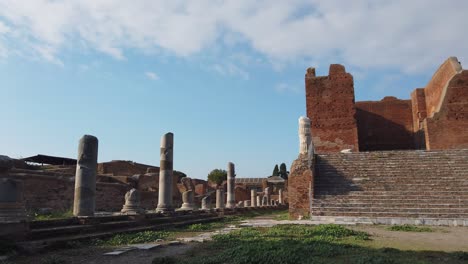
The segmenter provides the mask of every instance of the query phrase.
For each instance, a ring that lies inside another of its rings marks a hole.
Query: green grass
[[[92,244],[99,246],[113,246],[133,244],[142,243],[147,243],[156,241],[158,239],[163,239],[168,237],[171,233],[164,231],[142,231],[144,232],[133,233],[119,234],[115,235],[108,239],[103,240],[99,239],[93,240]]]
[[[369,247],[372,242],[368,233],[356,231],[337,225],[321,225],[317,226],[295,225],[280,225],[269,228],[245,228],[226,234],[214,236],[212,242],[200,244],[193,251],[181,256],[177,256],[176,263],[211,264],[211,263],[242,264],[252,263],[261,264],[271,264],[280,263],[284,264],[309,263],[466,263],[468,253],[464,252],[447,253],[443,252],[413,251],[403,251],[391,248],[383,248],[377,249]],[[165,262],[152,262],[156,264]]]
[[[412,232],[431,232],[435,231],[431,228],[427,227],[420,227],[412,225],[395,225],[387,228],[387,230],[391,231],[395,231]]]
[[[34,220],[46,220],[61,219],[73,217],[73,213],[71,209],[70,210],[64,211],[55,211],[49,214],[43,214],[35,213],[33,214]]]
[[[289,213],[286,209],[286,211],[279,213],[275,215],[274,220],[282,221],[283,220],[290,220],[289,215]]]

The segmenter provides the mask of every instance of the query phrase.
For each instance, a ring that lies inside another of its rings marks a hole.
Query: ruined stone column
[[[243,204],[244,204],[244,207],[251,207],[251,200],[245,200]]]
[[[194,193],[192,190],[188,190],[182,194],[182,199],[183,203],[180,209],[181,210],[186,210],[191,211],[189,210],[194,210],[195,205],[194,204]]]
[[[237,203],[237,207],[239,208],[243,208],[244,206],[244,201],[240,201]]]
[[[257,207],[257,193],[255,189],[251,189],[251,207]]]
[[[236,207],[235,196],[235,165],[231,162],[228,163],[227,178],[227,202],[226,207],[229,208],[234,208]]]
[[[208,195],[204,197],[201,202],[201,209],[203,210],[207,210],[211,209],[211,199],[209,195]]]
[[[133,188],[125,194],[125,203],[121,211],[121,213],[131,215],[141,214],[145,213],[145,209],[144,211],[140,206],[140,194],[138,190],[134,188]]]
[[[225,208],[224,199],[224,191],[221,189],[217,189],[216,192],[216,209],[223,209]]]
[[[313,152],[312,139],[310,126],[311,126],[309,118],[302,116],[299,119],[299,142],[300,140],[299,153],[302,154],[309,154],[309,151]]]
[[[260,195],[257,194],[256,199],[256,204],[258,207],[262,206],[261,198]]]
[[[84,135],[79,141],[77,165],[76,169],[75,182],[74,204],[73,213],[76,216],[93,216],[95,211],[96,176],[97,172],[98,144],[98,140],[96,137],[89,135]]]
[[[172,203],[172,199],[173,165],[173,133],[167,133],[161,137],[160,158],[160,167],[159,182],[158,205],[156,211],[159,212],[173,212],[174,210]]]
[[[266,197],[266,204],[263,204],[267,206],[271,205],[270,196],[271,196],[270,187],[266,187],[264,190],[264,197]]]
[[[278,194],[279,192],[278,198],[279,204],[282,205],[283,203],[283,190],[281,189],[279,189]]]

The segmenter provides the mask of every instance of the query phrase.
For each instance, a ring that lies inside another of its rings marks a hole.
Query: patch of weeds
[[[33,214],[34,220],[47,220],[60,219],[69,218],[73,217],[73,213],[71,209],[64,211],[54,211],[48,214],[44,214],[36,213]]]
[[[396,225],[388,227],[387,230],[391,231],[395,231],[412,232],[433,232],[433,229],[428,227],[422,227],[411,225],[406,224],[404,225]]]
[[[60,258],[56,256],[50,256],[41,260],[40,264],[67,264],[67,262],[63,259]]]
[[[105,240],[97,239],[93,241],[93,244],[97,246],[113,246],[129,244],[145,243],[152,242],[156,241],[158,239],[162,239],[167,238],[170,234],[169,232],[161,231],[144,231],[136,233],[118,234],[110,238]]]
[[[6,255],[15,252],[17,248],[16,247],[14,242],[13,241],[5,240],[0,240],[0,255]]]
[[[460,260],[467,261],[468,261],[468,252],[456,251],[458,252],[454,252],[455,257]]]
[[[152,264],[176,264],[177,262],[175,258],[171,257],[157,257],[152,260]]]

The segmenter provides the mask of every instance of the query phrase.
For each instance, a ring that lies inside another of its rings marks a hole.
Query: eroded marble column
[[[244,207],[251,207],[251,200],[245,200],[244,203]]]
[[[208,195],[204,197],[201,202],[201,209],[203,210],[207,210],[211,209],[211,199],[209,195]]]
[[[97,172],[98,144],[98,140],[95,136],[89,135],[84,135],[79,141],[77,165],[76,169],[75,182],[74,204],[73,213],[76,216],[93,216],[95,211],[96,176]]]
[[[125,194],[125,203],[121,211],[124,214],[133,215],[138,214],[142,214],[145,212],[140,206],[140,195],[139,191],[134,188],[133,188]]]
[[[183,203],[180,209],[181,210],[194,210],[195,206],[194,201],[194,193],[192,190],[188,190],[182,194],[182,199]]]
[[[255,189],[251,189],[251,207],[256,207],[257,205],[257,191]]]
[[[262,203],[260,195],[257,194],[256,199],[256,204],[258,207],[262,206]]]
[[[235,196],[235,165],[231,162],[228,163],[227,178],[227,202],[226,207],[229,208],[234,208],[236,207]]]
[[[224,190],[222,189],[217,189],[216,192],[216,209],[223,209],[225,208],[224,197]]]
[[[301,116],[299,119],[299,132],[298,130],[299,136],[300,145],[299,148],[299,153],[302,154],[310,154],[309,151],[313,152],[312,140],[311,131],[310,126],[311,128],[310,119],[307,117]]]
[[[158,205],[156,211],[161,212],[173,212],[174,210],[172,203],[173,165],[173,145],[174,137],[173,133],[167,133],[161,137],[160,156],[160,167],[159,182]]]
[[[278,201],[281,206],[283,203],[283,189],[279,189],[278,193],[279,193],[278,197]]]

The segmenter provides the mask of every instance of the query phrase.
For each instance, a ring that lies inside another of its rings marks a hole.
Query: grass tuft
[[[412,232],[433,232],[433,229],[432,229],[428,227],[421,227],[405,224],[407,225],[395,225],[387,228],[387,230],[391,231],[395,231]]]
[[[93,241],[93,244],[97,246],[112,246],[132,244],[143,243],[147,243],[156,241],[158,239],[162,239],[167,238],[170,234],[169,232],[161,231],[144,231],[136,233],[118,234],[110,238],[105,240],[97,239]]]

